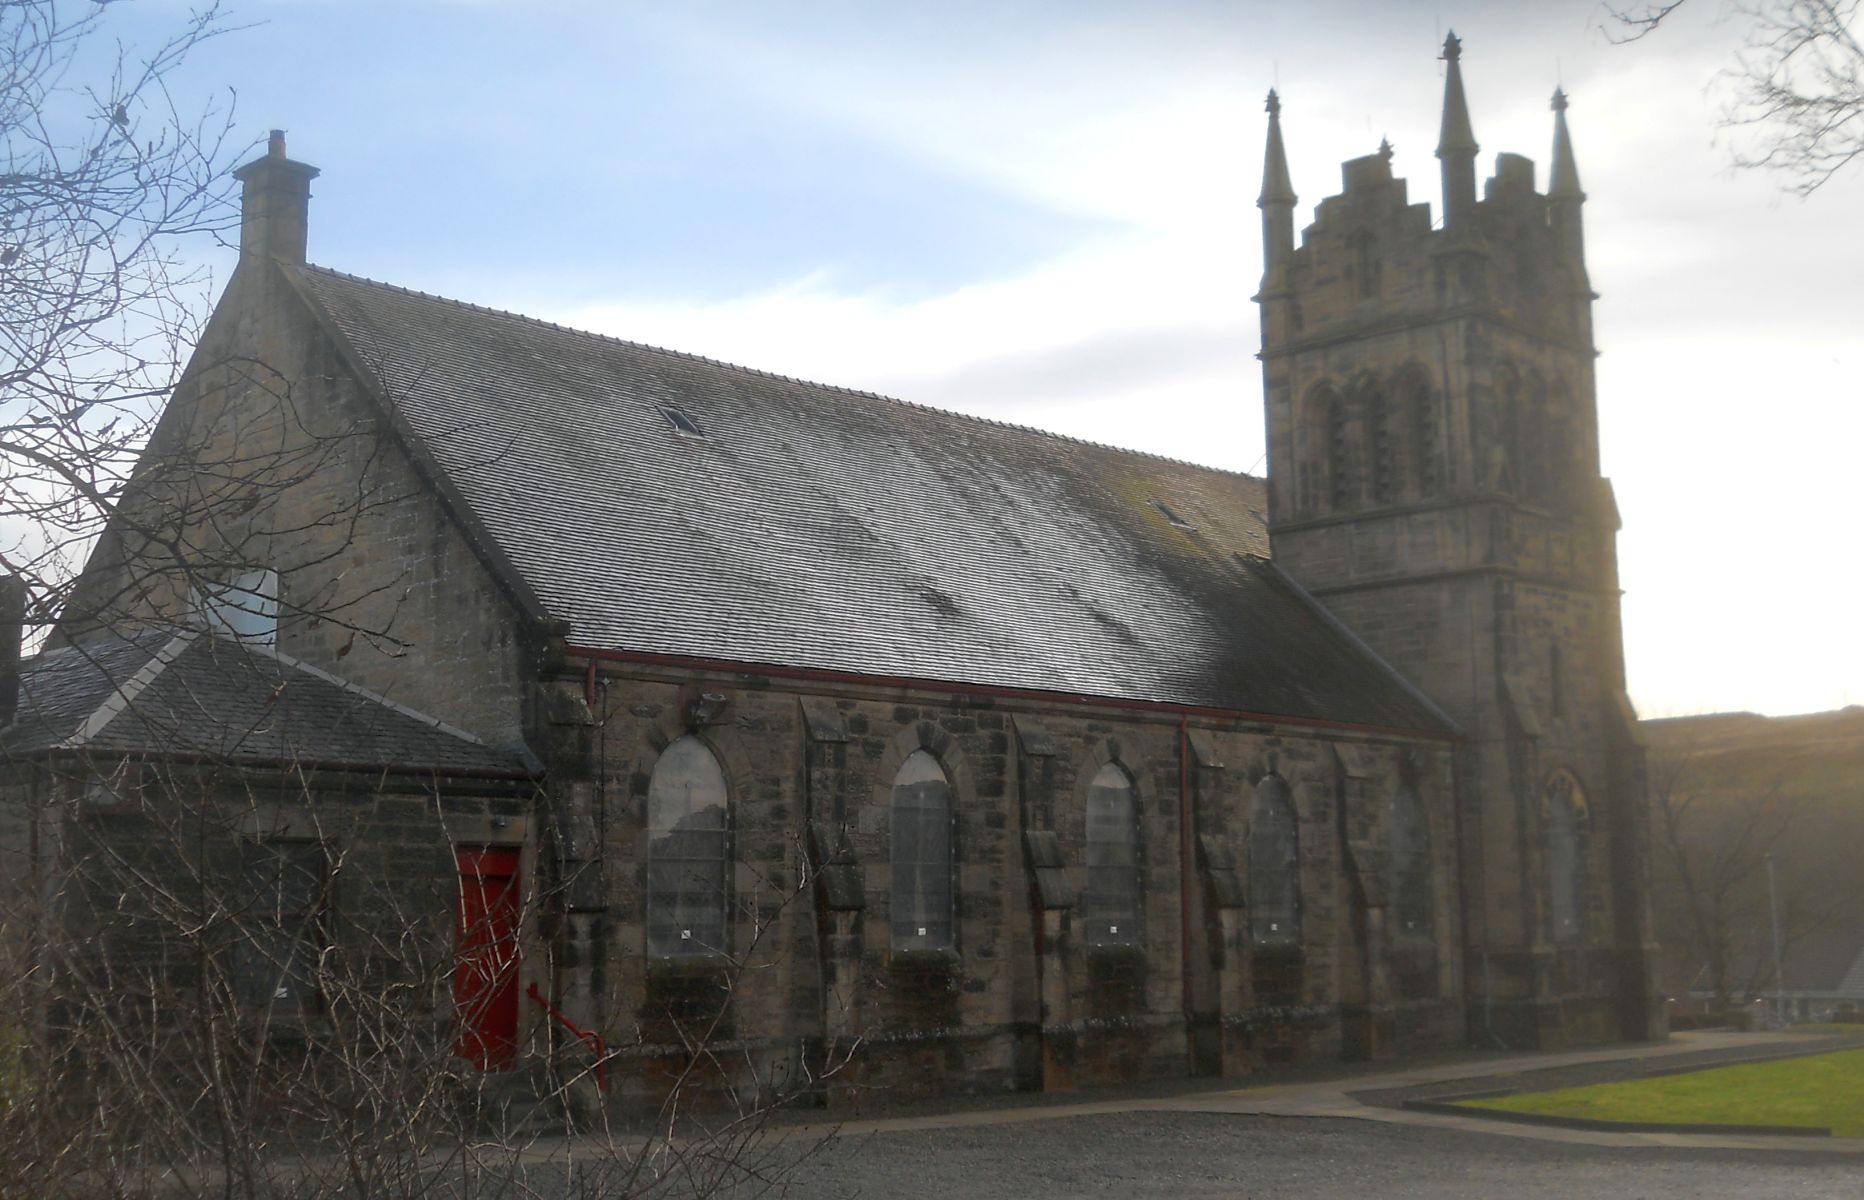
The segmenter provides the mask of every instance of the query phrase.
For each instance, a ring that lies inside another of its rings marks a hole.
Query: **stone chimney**
[[[0,727],[11,724],[15,716],[19,694],[19,666],[21,657],[27,590],[24,581],[16,576],[4,575],[0,577]]]
[[[241,258],[272,258],[295,263],[305,262],[310,181],[320,173],[317,168],[287,158],[284,130],[271,130],[266,154],[236,169],[233,174],[242,184]]]

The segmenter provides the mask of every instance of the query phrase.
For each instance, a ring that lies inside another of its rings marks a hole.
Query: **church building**
[[[1612,490],[1600,475],[1582,192],[1559,92],[1546,193],[1529,159],[1502,153],[1481,192],[1455,36],[1445,44],[1441,210],[1410,201],[1387,148],[1353,161],[1298,240],[1278,97],[1269,93],[1260,294],[1269,472],[1259,479],[707,360],[406,290],[306,262],[311,167],[287,157],[282,134],[242,169],[241,261],[73,599],[59,645],[23,662],[0,752],[46,785],[105,751],[151,763],[218,720],[320,721],[292,777],[395,768],[395,821],[309,822],[304,794],[246,791],[226,846],[289,863],[305,882],[275,981],[239,993],[316,1016],[316,972],[373,886],[434,910],[425,935],[452,966],[457,1052],[477,1070],[601,1068],[612,1095],[649,1101],[703,1043],[730,1072],[826,1080],[828,1096],[1045,1088],[1457,1047],[1548,1048],[1663,1036],[1652,976],[1641,742],[1624,688]],[[267,682],[218,716],[197,682],[116,742],[101,739],[161,674],[249,658]],[[74,847],[31,822],[104,823],[110,813],[16,806],[0,846]],[[368,882],[340,838],[368,840],[389,880]],[[378,728],[369,762],[344,761],[343,728]],[[366,805],[355,786],[316,805]]]

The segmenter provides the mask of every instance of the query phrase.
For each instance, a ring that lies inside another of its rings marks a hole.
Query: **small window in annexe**
[[[1090,945],[1137,945],[1140,941],[1140,874],[1137,815],[1133,785],[1124,770],[1112,762],[1102,766],[1090,785],[1086,806],[1086,886],[1080,903],[1085,942]]]
[[[322,998],[316,977],[320,957],[327,946],[327,914],[330,873],[325,847],[317,841],[268,841],[242,843],[242,925],[233,963],[235,994],[248,1009],[269,1009],[275,1015],[311,1015],[322,1011]]]
[[[728,794],[724,772],[714,753],[695,737],[687,734],[669,745],[661,754],[649,783],[646,920],[646,949],[650,956],[671,957],[727,952]]]
[[[1259,945],[1298,944],[1300,937],[1300,891],[1298,830],[1293,793],[1283,778],[1269,774],[1255,789],[1250,829],[1249,880],[1250,920],[1253,940]]]
[[[942,767],[930,753],[919,749],[906,758],[895,778],[890,796],[891,940],[894,950],[941,949],[953,946],[953,915],[952,790]]]

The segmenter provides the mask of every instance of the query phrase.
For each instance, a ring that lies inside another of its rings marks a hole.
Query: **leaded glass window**
[[[687,734],[669,745],[659,758],[649,785],[646,922],[647,954],[664,958],[727,952],[728,796],[725,774],[714,753],[695,737]]]
[[[1250,829],[1249,882],[1250,917],[1253,940],[1259,945],[1298,944],[1300,937],[1300,890],[1298,832],[1293,794],[1285,780],[1275,775],[1266,776],[1255,790]]]
[[[950,948],[953,944],[953,915],[952,790],[942,767],[930,753],[918,749],[907,758],[894,779],[890,799],[891,939],[895,950]]]
[[[1100,768],[1090,784],[1086,806],[1086,887],[1080,904],[1084,938],[1088,945],[1137,945],[1140,940],[1140,872],[1137,817],[1133,785],[1123,769],[1110,762]]]
[[[1586,881],[1587,814],[1585,797],[1575,777],[1569,771],[1561,770],[1550,775],[1544,788],[1542,803],[1545,823],[1548,888],[1548,914],[1551,937],[1558,942],[1580,941],[1584,934],[1582,905]]]
[[[1392,799],[1390,817],[1393,922],[1395,935],[1402,941],[1428,941],[1433,938],[1435,905],[1432,883],[1430,828],[1427,814],[1415,787],[1406,782],[1400,783]]]

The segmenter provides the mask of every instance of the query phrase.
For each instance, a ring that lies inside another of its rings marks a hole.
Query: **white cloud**
[[[1836,705],[1864,689],[1864,657],[1851,616],[1861,580],[1841,520],[1857,508],[1846,479],[1859,435],[1855,330],[1864,320],[1864,247],[1854,230],[1864,171],[1807,204],[1781,200],[1773,178],[1731,174],[1713,136],[1714,103],[1703,91],[1729,49],[1725,30],[1706,25],[1631,48],[1605,46],[1577,4],[1526,27],[1493,18],[1462,29],[1475,123],[1487,157],[1504,148],[1536,157],[1545,186],[1551,82],[1564,73],[1584,184],[1597,311],[1604,452],[1627,523],[1621,551],[1632,693],[1649,709],[1666,712],[1745,706],[1778,711]],[[1114,219],[1116,229],[1017,276],[982,281],[916,301],[835,291],[824,275],[718,304],[611,303],[550,315],[568,322],[781,371],[1239,469],[1257,466],[1262,446],[1253,292],[1260,261],[1254,186],[1261,159],[1260,93],[1275,71],[1268,45],[1220,39],[1190,22],[1087,23],[1031,41],[920,56],[859,29],[778,36],[668,20],[659,35],[707,54],[738,86],[948,172],[1045,204]],[[1400,19],[1378,6],[1361,9],[1349,57],[1317,40],[1279,45],[1296,188],[1311,203],[1338,189],[1338,163],[1392,137],[1414,201],[1435,201],[1438,80],[1413,13],[1404,30],[1419,52],[1397,55],[1379,38]]]

